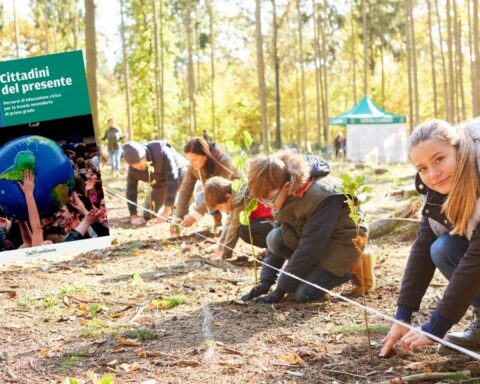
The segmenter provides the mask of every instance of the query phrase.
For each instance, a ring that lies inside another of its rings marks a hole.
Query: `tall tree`
[[[133,132],[132,119],[130,94],[129,71],[128,61],[127,58],[125,32],[124,7],[124,3],[123,0],[120,0],[121,29],[122,52],[123,68],[124,81],[126,102],[127,118],[127,134],[129,141],[134,140]]]
[[[413,131],[414,123],[413,100],[413,93],[412,70],[412,57],[411,30],[409,25],[411,21],[410,19],[409,4],[409,0],[405,0],[405,32],[406,52],[407,66],[408,88],[408,93],[409,115],[409,129],[411,133]]]
[[[321,127],[321,117],[320,94],[320,57],[319,36],[317,14],[317,5],[315,4],[315,0],[312,0],[312,7],[313,11],[312,16],[313,21],[314,41],[314,47],[315,79],[316,101],[316,112],[317,134],[317,147],[320,148],[321,146],[321,138],[322,134]]]
[[[195,79],[193,59],[192,33],[191,26],[192,0],[185,0],[185,31],[187,35],[188,63],[188,78],[189,102],[189,115],[190,127],[189,131],[190,137],[194,136],[197,132],[196,125],[196,111],[195,88]]]
[[[480,57],[479,18],[479,0],[473,0],[473,48],[475,60],[475,74],[474,78],[475,80],[473,96],[473,116],[480,116]]]
[[[94,0],[85,0],[85,33],[86,55],[86,71],[88,86],[93,122],[95,133],[97,140],[100,136],[99,125],[98,106],[97,83],[97,59],[96,36],[95,11],[95,5]]]
[[[272,4],[272,12],[273,16],[272,25],[273,34],[272,38],[274,71],[275,73],[275,115],[276,119],[275,134],[275,146],[278,150],[282,145],[281,130],[281,96],[280,87],[279,64],[279,60],[277,47],[278,35],[278,29],[276,9],[276,0],[271,0]]]
[[[356,75],[356,59],[355,42],[356,38],[355,27],[355,22],[353,17],[352,16],[351,23],[351,38],[352,42],[351,51],[352,74],[353,92],[353,105],[357,105],[357,96]],[[353,13],[353,8],[352,11]]]
[[[454,122],[456,121],[455,112],[456,108],[455,107],[456,98],[455,97],[455,85],[454,72],[453,51],[453,47],[452,28],[450,0],[446,0],[446,8],[447,30],[447,37],[448,59],[448,103],[449,107],[448,116],[448,120]]]
[[[303,128],[304,134],[303,141],[304,139],[303,148],[307,150],[308,140],[308,124],[306,92],[304,60],[303,41],[302,22],[303,24],[300,0],[296,0],[297,12],[297,18],[299,48],[299,63],[301,74],[302,103],[303,111]]]
[[[157,0],[152,0],[153,11],[154,25],[154,41],[155,63],[155,92],[156,106],[155,113],[157,128],[157,135],[158,139],[163,139],[162,134],[163,130],[161,118],[161,106],[162,100],[161,89],[160,60],[160,50],[162,49],[159,42],[159,21],[157,9]]]
[[[211,75],[211,97],[210,104],[211,114],[211,125],[213,140],[216,141],[215,111],[215,54],[215,38],[213,29],[214,19],[212,5],[212,0],[206,0],[208,14],[209,16],[209,22],[210,44],[210,53]]]
[[[435,59],[432,28],[432,20],[431,7],[430,0],[426,0],[427,2],[428,15],[429,43],[430,58],[431,66],[432,78],[434,109],[434,115],[437,119],[438,115],[438,105],[437,87],[436,80]]]
[[[413,11],[412,0],[408,0],[409,21],[410,29],[410,34],[412,66],[412,74],[414,97],[414,109],[415,113],[414,118],[415,116],[414,125],[416,126],[419,122],[419,103],[418,80],[417,62],[416,57],[417,57],[416,50],[416,39],[414,25]]]
[[[434,0],[435,4],[437,20],[438,32],[439,36],[440,48],[442,63],[443,89],[444,88],[445,112],[445,117],[447,121],[450,121],[450,112],[449,95],[447,79],[447,70],[444,51],[443,45],[443,41],[441,23],[441,19],[439,9],[438,0]]]
[[[463,79],[463,62],[462,43],[461,34],[462,36],[461,22],[457,7],[456,2],[453,2],[454,14],[454,26],[455,48],[456,75],[457,101],[460,97],[460,99],[457,103],[458,109],[457,121],[465,120],[466,118],[465,96],[464,92]]]
[[[322,100],[323,110],[323,121],[324,135],[325,145],[328,146],[330,142],[328,119],[329,103],[329,92],[327,68],[327,58],[328,54],[327,47],[326,31],[327,25],[328,5],[327,0],[323,0],[323,10],[322,15],[320,19],[321,21],[319,25],[321,34],[322,46],[321,50],[322,56],[322,62],[323,96]]]
[[[265,152],[269,153],[269,134],[267,116],[266,84],[265,83],[265,71],[263,49],[263,40],[261,22],[261,7],[260,0],[256,0],[255,16],[256,26],[256,39],[257,61],[258,92],[260,106],[261,118],[262,140]]]
[[[160,10],[159,14],[160,26],[160,37],[159,35],[160,41],[160,94],[161,110],[160,120],[161,134],[160,136],[163,140],[165,137],[165,77],[164,79],[165,71],[164,46],[164,33],[163,29],[164,23],[164,15],[163,4],[164,0],[160,0]]]
[[[367,67],[368,69],[368,65],[367,42],[367,0],[362,0],[362,9],[363,31],[363,41],[364,63],[364,88],[363,86],[364,95],[368,95],[368,78],[367,76],[368,72]]]

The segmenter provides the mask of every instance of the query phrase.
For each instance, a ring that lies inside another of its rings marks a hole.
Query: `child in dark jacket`
[[[272,229],[267,238],[268,251],[264,262],[280,270],[287,259],[289,261],[283,270],[317,285],[330,289],[347,281],[351,278],[352,267],[359,258],[359,252],[355,249],[352,240],[356,235],[355,225],[349,216],[349,210],[345,202],[345,196],[338,192],[338,184],[329,177],[319,178],[307,157],[283,151],[271,156],[259,155],[250,162],[248,172],[248,188],[252,197],[256,198],[264,204],[278,210],[276,217],[279,227]],[[297,302],[305,302],[318,299],[323,296],[324,292],[298,280],[263,265],[260,279],[261,283],[244,296],[242,300],[251,300],[255,298],[257,302],[272,303],[281,301],[286,293],[291,293]],[[258,297],[267,293],[276,282],[276,288],[270,295]],[[360,234],[366,235],[366,228],[361,225]]]
[[[425,196],[425,204],[422,210],[422,217],[415,242],[412,247],[401,286],[397,306],[396,319],[410,324],[413,312],[418,310],[423,297],[437,268],[449,281],[442,298],[433,312],[429,321],[421,326],[422,330],[442,339],[450,328],[461,319],[471,304],[474,309],[474,320],[465,332],[446,334],[446,340],[470,349],[478,349],[480,345],[480,210],[480,180],[477,163],[479,158],[480,120],[477,119],[466,126],[453,127],[447,122],[434,120],[423,123],[414,130],[409,140],[409,155],[413,166],[417,169],[416,186],[418,191]],[[428,337],[408,329],[399,324],[394,324],[383,341],[384,346],[379,356],[387,356],[398,340],[403,348],[410,350],[434,343]]]

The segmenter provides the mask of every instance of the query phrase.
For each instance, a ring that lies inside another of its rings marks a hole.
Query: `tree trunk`
[[[445,110],[445,117],[447,121],[450,121],[450,117],[449,112],[450,108],[449,103],[447,77],[447,71],[444,52],[443,45],[443,41],[441,25],[441,21],[438,4],[438,0],[435,0],[436,13],[437,17],[437,23],[439,36],[442,64],[443,86],[444,90]]]
[[[303,126],[304,134],[303,141],[304,139],[303,147],[306,151],[308,146],[308,138],[307,105],[305,83],[304,55],[303,46],[302,18],[300,4],[300,0],[296,0],[297,11],[298,21],[299,51],[299,61],[301,73],[301,82],[302,96],[303,118]]]
[[[431,11],[431,7],[430,0],[427,0],[428,14],[429,41],[430,51],[430,56],[432,75],[433,96],[434,98],[434,117],[438,119],[438,104],[437,106],[438,101],[436,80],[435,63],[434,48],[433,41],[432,28]]]
[[[474,98],[473,93],[474,95],[475,81],[475,73],[474,60],[473,49],[472,22],[471,18],[472,19],[470,6],[471,2],[470,0],[466,0],[467,13],[468,21],[468,37],[469,47],[470,69],[470,74],[471,92],[472,108],[474,104]]]
[[[458,109],[459,110],[458,121],[464,121],[466,117],[465,98],[463,82],[463,58],[461,36],[462,32],[460,15],[458,13],[457,6],[455,2],[453,3],[454,11],[454,25],[455,45],[457,69],[456,73],[457,85],[457,100],[459,96],[461,101],[457,101]]]
[[[211,64],[211,125],[213,140],[216,141],[215,113],[215,70],[214,49],[215,45],[214,45],[213,22],[214,22],[213,17],[213,13],[211,0],[207,0],[207,8],[209,16],[209,21],[210,43],[211,48],[210,50],[211,58],[210,56]]]
[[[367,76],[368,72],[367,68],[368,68],[367,42],[367,0],[362,0],[362,16],[363,24],[362,22],[363,28],[363,40],[364,62],[364,95],[368,95],[368,80]]]
[[[97,61],[96,38],[95,13],[95,7],[94,0],[85,0],[85,34],[86,56],[86,72],[93,122],[95,134],[97,139],[98,144],[100,141],[99,121],[98,110],[97,83]]]
[[[134,139],[133,133],[132,122],[131,104],[130,95],[129,70],[126,49],[125,29],[123,0],[120,0],[121,26],[122,55],[123,60],[124,74],[125,90],[127,113],[127,134],[129,141]]]
[[[473,109],[473,116],[475,117],[480,115],[480,61],[479,24],[479,0],[473,0],[473,30],[474,28],[473,37],[473,48],[475,60],[475,65],[474,63],[475,71],[475,77],[474,75],[475,82],[474,86]]]
[[[19,28],[17,16],[16,4],[16,0],[13,0],[13,6],[14,20],[15,36],[16,56],[18,60],[20,57],[20,45],[19,32]]]
[[[185,28],[187,36],[188,62],[188,78],[189,100],[189,132],[190,138],[197,134],[196,131],[196,114],[195,91],[195,79],[193,59],[192,37],[191,24],[192,0],[186,0],[185,5]]]
[[[316,110],[317,132],[317,148],[320,149],[321,145],[321,134],[322,136],[321,127],[321,116],[320,93],[320,60],[319,37],[319,33],[317,23],[317,16],[315,0],[312,0],[312,4],[313,12],[312,17],[313,21],[314,41],[314,49],[315,57],[314,61],[315,65],[315,77],[316,99]]]
[[[455,112],[455,89],[454,70],[453,53],[452,30],[450,10],[450,0],[447,0],[446,3],[447,28],[447,36],[448,58],[448,84],[449,82],[448,91],[449,114],[449,121],[454,122],[456,121]]]
[[[275,114],[276,118],[275,137],[275,148],[280,149],[282,145],[281,134],[281,105],[280,101],[281,95],[280,89],[279,68],[279,60],[277,48],[278,33],[278,29],[276,13],[276,0],[272,0],[273,26],[272,25],[273,32],[273,57],[275,76]]]
[[[412,75],[414,94],[414,109],[415,113],[414,117],[415,117],[414,123],[415,127],[419,122],[419,101],[418,82],[416,52],[416,39],[415,34],[413,13],[412,6],[412,0],[408,0],[409,7],[410,27],[411,28],[410,33],[411,50],[412,66],[412,71],[413,77]]]
[[[161,97],[160,92],[160,61],[159,54],[160,49],[158,31],[159,30],[158,23],[157,0],[152,0],[153,9],[154,27],[154,40],[155,62],[155,96],[156,104],[155,115],[155,119],[157,126],[157,138],[161,140],[161,110],[160,101]]]
[[[357,101],[356,80],[356,62],[355,41],[355,21],[353,17],[352,18],[351,22],[352,30],[352,48],[351,55],[352,61],[353,93],[353,105],[357,105]]]
[[[410,23],[409,0],[405,0],[405,34],[406,44],[407,64],[408,86],[408,91],[409,113],[409,132],[412,133],[414,125],[413,104],[412,76],[412,67],[411,46]]]
[[[329,99],[328,94],[328,86],[327,63],[327,46],[325,30],[327,23],[325,18],[322,22],[322,24],[320,28],[322,41],[322,65],[323,89],[324,93],[323,106],[324,132],[325,142],[328,143],[330,142],[329,128],[328,121]],[[323,15],[327,15],[328,4],[326,0],[324,0],[323,4],[324,6]]]
[[[297,149],[299,150],[301,146],[301,133],[300,112],[300,91],[299,93],[300,82],[298,73],[298,69],[295,65],[296,85],[295,89],[296,91],[296,102],[297,122]]]
[[[160,0],[160,7],[159,11],[160,25],[159,24],[160,30],[160,95],[161,107],[160,126],[161,132],[160,136],[163,140],[165,137],[165,89],[164,72],[165,74],[164,61],[164,50],[163,27],[163,21],[164,17],[163,10],[163,1],[165,0]]]
[[[196,64],[196,83],[195,81],[196,87],[195,92],[199,92],[201,88],[200,64],[200,43],[198,27],[199,22],[200,18],[198,14],[198,8],[197,3],[195,0],[193,7],[194,5],[194,13],[195,17],[194,24],[195,28],[194,29],[194,44],[193,46],[195,50]]]
[[[261,13],[260,0],[256,0],[256,8],[255,12],[256,26],[256,37],[257,59],[258,92],[260,105],[261,119],[262,141],[265,153],[269,153],[269,136],[267,116],[267,109],[266,90],[264,68],[263,41],[261,26]]]

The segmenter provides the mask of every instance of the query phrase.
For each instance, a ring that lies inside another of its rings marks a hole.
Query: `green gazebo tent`
[[[387,112],[381,108],[372,100],[367,95],[362,100],[350,110],[333,118],[329,119],[329,125],[341,125],[347,127],[347,143],[346,147],[347,159],[352,161],[381,162],[404,162],[407,160],[406,147],[406,133],[405,116],[398,115]]]

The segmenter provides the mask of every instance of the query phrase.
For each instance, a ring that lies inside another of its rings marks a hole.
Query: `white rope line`
[[[286,271],[277,268],[250,255],[225,245],[198,232],[196,232],[187,227],[183,227],[181,224],[177,223],[170,219],[164,220],[180,228],[189,230],[191,235],[192,234],[196,235],[206,240],[214,243],[248,258],[279,272],[278,278],[282,273],[303,283],[327,293],[331,296],[353,305],[368,312],[393,323],[399,324],[417,333],[427,337],[447,347],[465,354],[475,359],[480,360],[480,354],[452,343],[422,330],[404,322],[396,319],[374,308],[364,305],[318,285],[310,282]],[[141,206],[109,189],[104,186],[103,189],[110,194],[116,197],[136,206],[136,207],[153,215],[159,217],[158,213]]]

